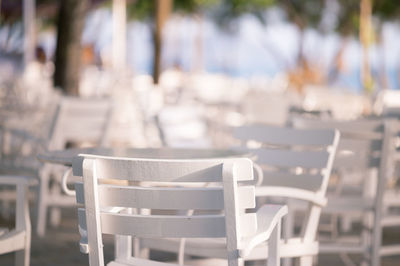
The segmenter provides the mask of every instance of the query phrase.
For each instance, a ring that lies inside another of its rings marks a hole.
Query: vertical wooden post
[[[161,59],[162,37],[162,29],[165,23],[168,18],[172,8],[173,2],[172,0],[156,0],[156,23],[154,33],[154,56],[153,71],[153,75],[154,83],[158,85],[159,76],[161,72]]]
[[[369,56],[369,49],[371,40],[372,26],[371,18],[372,10],[372,5],[371,0],[361,0],[360,5],[360,21],[359,36],[362,47],[362,56],[361,75],[361,79],[363,87],[367,92],[371,92],[373,86],[373,82],[371,74],[371,70]]]
[[[35,11],[35,0],[23,0],[23,12],[24,34],[24,67],[26,67],[27,66],[29,62],[33,61],[35,58],[35,52],[36,34]]]
[[[114,70],[124,70],[126,66],[126,0],[113,0],[113,4],[112,11],[113,13],[112,17],[113,21],[113,35],[112,39],[113,51],[113,66]]]

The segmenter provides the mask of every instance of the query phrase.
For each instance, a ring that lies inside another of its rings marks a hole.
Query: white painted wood
[[[328,160],[330,156],[330,152],[326,151],[299,151],[276,149],[251,149],[249,150],[257,156],[257,163],[262,165],[265,164],[269,166],[284,167],[290,168],[294,167],[311,168],[316,168],[320,169],[325,167]]]
[[[275,238],[271,243],[275,245],[279,245],[280,227],[280,221],[287,211],[286,207],[277,206],[269,208],[263,208],[261,212],[253,213],[246,213],[245,209],[254,208],[255,189],[250,186],[238,186],[238,180],[253,180],[252,162],[244,158],[237,159],[195,160],[167,160],[135,159],[80,155],[84,160],[74,160],[73,168],[83,168],[83,190],[80,184],[76,185],[77,202],[85,207],[78,210],[79,226],[81,234],[81,250],[89,253],[89,259],[90,265],[104,265],[102,246],[102,234],[129,235],[139,237],[154,238],[158,241],[168,237],[179,238],[209,238],[226,239],[228,245],[224,246],[225,254],[224,258],[228,260],[229,265],[244,265],[240,250],[246,248],[247,253],[260,242],[268,241],[271,235]],[[131,207],[142,206],[157,210],[165,208],[172,210],[191,209],[220,209],[224,212],[189,215],[187,213],[173,212],[164,214],[138,213],[123,212],[124,208],[120,205]],[[170,175],[168,187],[144,187],[150,182],[135,182],[135,185],[115,186],[102,183],[100,179],[112,177],[132,181],[146,181],[146,175],[152,181],[163,181],[165,186],[166,175],[163,167]],[[198,188],[184,187],[184,183],[178,182],[182,176],[189,176],[191,181],[207,180],[211,174],[221,184],[217,187],[211,186]],[[136,258],[126,258],[126,253],[117,257],[115,264],[133,262]],[[270,265],[277,265],[279,258],[271,258]],[[139,265],[154,265],[144,260]],[[120,196],[116,195],[118,190],[123,191]],[[278,252],[270,252],[275,256],[279,256]],[[111,205],[118,207],[110,209]],[[279,250],[276,246],[272,250]]]
[[[31,234],[31,226],[29,213],[28,196],[28,186],[34,184],[36,180],[25,177],[17,176],[0,176],[0,185],[15,185],[17,191],[16,195],[15,228],[14,230],[4,233],[0,235],[0,254],[15,252],[15,265],[20,265],[29,266],[30,256]]]
[[[234,129],[233,136],[238,139],[245,141],[250,140],[258,141],[263,143],[276,145],[279,146],[325,146],[329,143],[331,143],[335,136],[335,132],[330,130],[301,130],[293,128],[288,128],[284,130],[280,127],[264,125],[247,125]],[[296,136],[295,138],[292,136]]]
[[[110,99],[88,99],[72,97],[62,97],[58,105],[55,115],[51,124],[48,139],[50,140],[44,144],[47,150],[63,150],[69,142],[78,144],[89,143],[92,145],[105,145],[107,141],[113,107]],[[37,228],[36,228],[38,236],[44,236],[46,228],[47,218],[47,210],[52,206],[52,216],[60,217],[60,211],[58,207],[74,206],[75,203],[72,197],[68,195],[73,193],[63,193],[61,189],[61,177],[66,170],[65,167],[55,165],[45,164],[39,169],[40,182],[38,200]],[[49,184],[53,184],[51,188]],[[57,221],[58,219],[51,219]]]
[[[390,172],[393,156],[394,139],[399,131],[394,130],[395,121],[379,119],[352,121],[335,121],[331,120],[321,121],[296,118],[293,123],[298,127],[327,128],[338,128],[341,132],[341,139],[334,165],[335,170],[341,177],[339,185],[334,191],[334,195],[329,196],[328,206],[323,210],[328,213],[333,213],[349,223],[351,217],[361,217],[361,222],[364,228],[359,243],[348,249],[346,245],[341,245],[340,239],[335,237],[332,242],[321,245],[321,252],[338,253],[360,253],[373,265],[380,265],[380,256],[385,253],[379,251],[385,248],[381,245],[382,227],[385,223],[383,213],[384,205],[383,200]],[[359,189],[351,193],[344,194],[351,186]],[[377,171],[377,177],[371,176],[372,171]],[[354,173],[358,173],[360,178],[354,179]]]
[[[219,210],[223,209],[223,189],[219,187],[206,188],[202,187],[198,188],[188,187],[179,188],[163,187],[138,187],[132,186],[130,187],[104,184],[100,184],[98,188],[99,193],[103,195],[99,200],[100,207],[113,206],[117,206],[131,208],[146,208],[151,209],[155,208],[168,210],[175,209],[187,210],[191,209],[204,210]],[[244,186],[239,188],[240,198],[240,208],[255,208],[255,203],[254,196],[255,190],[253,186]],[[83,193],[83,182],[75,183],[75,187],[78,195],[76,199],[78,204],[84,204]]]
[[[310,249],[303,249],[303,253],[297,253],[301,265],[312,265],[312,256],[316,255],[317,249],[312,249],[312,244],[317,243],[316,236],[321,209],[326,203],[326,192],[334,157],[339,141],[339,133],[333,129],[318,130],[287,128],[257,125],[258,126],[247,126],[243,128],[238,128],[240,134],[238,136],[245,144],[251,141],[256,141],[260,143],[259,148],[256,149],[257,163],[263,167],[269,168],[262,183],[256,189],[256,194],[258,198],[263,197],[276,197],[290,199],[301,200],[308,203],[308,210],[305,215],[300,234],[301,241],[298,245],[305,245],[305,243],[310,243]],[[294,249],[298,251],[301,247],[297,247],[285,254],[280,256],[289,258],[293,257]],[[286,240],[290,240],[292,236],[287,232]],[[293,213],[289,212],[289,221],[292,217]],[[271,168],[271,166],[280,167],[277,169]],[[284,249],[285,245],[281,245],[281,249]],[[273,183],[268,183],[271,179]]]
[[[339,132],[331,129],[323,130],[302,130],[290,128],[257,125],[240,128],[233,134],[242,140],[244,144],[256,141],[257,148],[251,148],[251,153],[256,155],[256,161],[264,172],[263,177],[255,191],[257,197],[281,198],[306,201],[310,208],[306,215],[307,219],[304,224],[300,240],[296,242],[294,238],[287,239],[284,243],[280,243],[279,247],[269,249],[265,241],[266,234],[271,234],[272,230],[266,230],[262,223],[274,224],[271,220],[257,212],[259,228],[263,228],[263,234],[254,236],[249,240],[243,241],[248,249],[240,251],[246,260],[255,260],[266,259],[270,255],[279,253],[282,258],[304,257],[303,261],[312,264],[308,257],[318,255],[318,243],[316,239],[316,232],[319,219],[319,211],[326,203],[326,191],[335,154],[339,139]],[[185,254],[204,257],[216,257],[223,258],[226,253],[223,247],[225,242],[217,243],[211,239],[203,240],[197,240],[187,239],[185,245]],[[142,243],[144,247],[173,252],[178,252],[179,243],[170,239],[153,241],[145,238]],[[225,243],[227,245],[235,246],[235,239]],[[280,263],[270,259],[269,263]],[[271,237],[270,241],[274,241],[275,237]],[[235,238],[240,240],[240,235]],[[260,208],[261,213],[264,208]],[[233,224],[238,222],[234,220]]]

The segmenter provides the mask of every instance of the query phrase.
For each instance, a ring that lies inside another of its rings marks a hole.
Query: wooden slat
[[[144,187],[124,186],[108,185],[104,184],[97,187],[100,195],[99,202],[101,207],[114,206],[122,207],[155,209],[178,210],[187,210],[191,209],[200,210],[220,210],[224,208],[223,201],[223,192],[222,188],[178,188],[152,187],[148,188]],[[244,186],[238,188],[238,194],[240,208],[255,208],[255,190],[254,186]],[[75,183],[76,197],[77,204],[84,204],[83,182]]]
[[[318,119],[294,118],[292,122],[296,126],[294,127],[303,128],[326,129],[335,128],[342,132],[342,131],[355,132],[372,132],[374,131],[379,132],[383,132],[383,120],[379,119],[352,120],[346,121],[341,121],[330,119],[326,119],[322,120]]]
[[[321,174],[314,174],[316,175],[308,174],[298,174],[290,173],[282,171],[264,171],[262,186],[284,186],[304,189],[312,191],[317,191],[320,189],[324,179],[324,176]]]
[[[222,167],[224,162],[235,162],[235,173],[239,181],[253,180],[253,174],[252,161],[245,158],[222,159],[214,160],[162,160],[119,158],[113,158],[101,156],[89,155],[80,155],[80,157],[73,159],[73,171],[74,175],[82,173],[81,165],[84,158],[96,158],[97,173],[101,173],[96,178],[103,179],[121,179],[130,181],[165,182],[222,182]]]
[[[141,223],[145,223],[145,221],[153,221],[155,224],[162,223],[162,220],[169,220],[170,224],[176,222],[183,225],[182,220],[189,220],[192,218],[196,219],[200,216],[170,216],[150,215],[146,216],[142,215],[131,216],[124,214],[116,214],[116,217],[111,218],[107,218],[111,222],[118,219],[119,216],[124,215],[126,216],[122,219],[126,219],[122,223],[129,227],[131,225],[126,224],[126,220],[129,220],[128,216],[131,217],[135,217],[134,220],[141,220],[140,224]],[[248,213],[240,216],[240,221],[241,235],[244,237],[251,236],[255,234],[257,230],[257,215],[254,213]],[[82,231],[81,234],[86,235],[86,230],[87,230],[85,210],[84,208],[78,208],[78,213],[79,229]],[[211,218],[212,223],[219,223],[220,218],[224,220],[223,215],[214,215],[212,216],[202,216],[204,217]],[[205,226],[209,226],[206,220],[200,222]],[[103,213],[101,217],[109,216],[107,214],[114,215],[109,213]],[[169,236],[157,235],[153,235],[153,237],[167,237]],[[132,229],[126,229],[129,230],[135,230],[137,224],[134,224]],[[202,237],[200,231],[197,232],[197,237]],[[224,236],[217,236],[213,233],[214,237],[226,237]],[[198,226],[198,224],[192,224],[193,227]],[[205,237],[213,237],[211,236],[202,236]],[[126,232],[127,236],[130,234]],[[222,233],[218,232],[217,235]],[[105,222],[102,220],[102,224]],[[103,233],[107,233],[104,230]],[[187,234],[186,237],[190,237]],[[172,234],[174,232],[169,232]],[[110,227],[113,225],[109,225]],[[145,229],[148,230],[152,229]],[[139,234],[132,234],[135,235]]]
[[[110,214],[102,212],[101,215],[101,224],[102,232],[106,234],[131,235],[139,237],[179,237],[225,237],[225,219],[223,215],[182,216],[144,215]]]
[[[257,156],[257,163],[280,167],[293,167],[316,168],[325,168],[327,164],[329,157],[329,152],[325,151],[297,151],[289,150],[267,149],[256,149],[250,151]]]
[[[309,130],[311,129],[302,130],[291,128],[275,127],[263,125],[250,125],[248,126],[243,126],[235,129],[233,135],[237,138],[241,140],[253,140],[261,142],[266,144],[281,145],[299,145],[324,146],[331,145],[335,137],[335,131],[330,129],[326,129],[318,130],[320,129]]]

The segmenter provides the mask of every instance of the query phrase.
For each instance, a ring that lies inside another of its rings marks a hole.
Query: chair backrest
[[[391,133],[389,129],[389,121],[385,123],[383,119],[369,119],[349,121],[323,120],[297,118],[293,120],[293,125],[298,128],[313,128],[324,129],[335,128],[340,131],[341,136],[333,168],[333,170],[340,172],[357,172],[362,173],[364,177],[366,173],[372,169],[378,169],[378,181],[377,189],[383,188],[387,173],[386,165],[388,156],[390,151]],[[359,182],[363,182],[367,180],[363,178]],[[386,176],[381,179],[379,176]]]
[[[339,133],[334,130],[304,130],[292,128],[263,125],[249,125],[240,127],[234,129],[234,136],[250,149],[257,157],[257,163],[264,168],[263,179],[262,185],[269,186],[286,186],[319,191],[323,197],[328,184],[330,173],[330,168],[333,161],[333,157],[339,138]]]
[[[110,123],[112,111],[112,105],[110,99],[87,99],[72,97],[62,97],[59,104],[50,129],[49,137],[50,141],[48,145],[48,149],[64,149],[68,142],[75,142],[79,143],[88,142],[103,145],[106,141]]]
[[[242,141],[257,157],[256,161],[263,170],[263,180],[256,189],[256,196],[261,197],[276,196],[288,199],[299,199],[308,202],[309,207],[302,226],[301,235],[304,239],[315,241],[317,227],[320,215],[321,207],[326,200],[326,193],[334,157],[339,139],[339,132],[335,130],[305,130],[290,128],[278,127],[263,125],[249,125],[234,129],[234,136]]]
[[[392,121],[380,119],[369,119],[350,121],[341,121],[327,120],[322,121],[299,119],[293,121],[294,125],[299,127],[328,128],[337,128],[341,133],[341,138],[337,154],[334,165],[334,169],[340,173],[342,171],[352,171],[349,173],[361,173],[361,178],[359,178],[359,184],[355,186],[361,189],[361,199],[364,205],[359,207],[359,211],[364,212],[369,209],[373,211],[373,221],[372,228],[367,231],[372,233],[371,247],[369,253],[372,258],[372,264],[378,264],[379,252],[381,246],[382,234],[382,229],[381,225],[383,197],[390,170],[390,155],[393,148],[393,136]],[[336,198],[345,197],[341,189],[334,191],[339,194]],[[351,179],[354,179],[354,175],[350,175]],[[375,171],[376,175],[371,175]],[[354,199],[354,190],[352,193]]]
[[[89,248],[89,259],[91,265],[103,265],[102,234],[131,235],[139,237],[160,238],[227,237],[228,251],[237,251],[242,239],[256,232],[257,226],[255,213],[246,213],[244,209],[255,208],[254,186],[238,186],[237,181],[253,180],[252,162],[246,158],[219,160],[158,160],[117,158],[82,155],[74,160],[73,165],[74,175],[83,175],[83,184],[76,183],[77,204],[83,204],[83,208],[79,209],[78,214],[83,241],[87,230],[87,236]],[[146,215],[136,214],[127,210],[132,209],[176,210],[179,212],[168,212],[161,215],[150,214]],[[209,211],[222,210],[222,212],[193,215],[181,214],[186,210],[205,210]],[[112,185],[101,182],[105,179],[124,180],[131,185]],[[110,211],[110,207],[115,207],[122,211],[116,212]],[[204,182],[212,182],[213,186],[204,186]],[[144,180],[147,185],[142,185]]]

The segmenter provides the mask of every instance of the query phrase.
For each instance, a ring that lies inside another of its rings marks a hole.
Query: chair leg
[[[30,243],[29,246],[26,246],[25,249],[21,250],[15,252],[15,265],[18,266],[29,266],[30,264]]]
[[[304,257],[300,257],[300,266],[312,266],[313,258],[313,256],[302,256]]]
[[[267,266],[279,266],[280,264],[280,246],[281,226],[281,222],[279,222],[273,230],[273,231],[270,236],[270,238],[268,242],[268,253]]]
[[[45,233],[46,229],[47,209],[47,205],[49,189],[48,190],[49,182],[49,173],[46,168],[46,165],[40,175],[40,179],[38,191],[38,199],[36,209],[37,213],[37,217],[36,232],[39,237],[43,237]]]
[[[283,229],[284,239],[290,239],[293,235],[294,221],[293,212],[288,212],[288,213],[283,219]],[[285,266],[291,266],[292,264],[292,258],[283,258],[282,260],[282,264]],[[289,204],[289,200],[287,203]],[[290,205],[289,206],[290,208]]]
[[[229,261],[228,264],[230,266],[244,266],[245,264],[244,265],[244,260],[240,258],[236,259],[238,260],[233,261]]]

